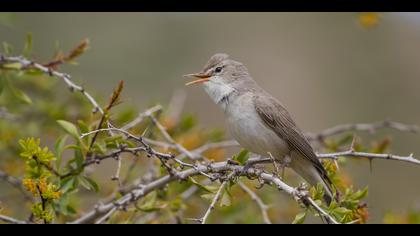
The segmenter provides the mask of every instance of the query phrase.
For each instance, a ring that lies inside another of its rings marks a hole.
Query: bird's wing
[[[304,136],[295,123],[286,109],[274,98],[270,96],[260,96],[256,95],[254,101],[254,106],[256,111],[263,122],[270,128],[281,138],[288,143],[290,148],[298,153],[303,157],[310,161],[319,172],[323,178],[327,178],[330,183],[326,171],[317,157],[309,143]]]

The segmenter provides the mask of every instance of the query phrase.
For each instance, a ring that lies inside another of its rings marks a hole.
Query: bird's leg
[[[291,160],[290,156],[286,155],[283,160],[282,160],[280,164],[282,172],[281,175],[281,179],[284,180],[285,168],[288,167],[291,161]]]
[[[280,172],[281,166],[279,163],[273,156],[270,152],[267,152],[267,153],[269,156],[273,164],[274,168],[273,175],[277,177]]]
[[[290,157],[287,155],[281,160],[276,160],[270,152],[267,152],[272,162],[274,167],[274,171],[273,175],[278,176],[281,171],[281,179],[284,180],[284,178],[285,168],[288,167],[291,161]]]

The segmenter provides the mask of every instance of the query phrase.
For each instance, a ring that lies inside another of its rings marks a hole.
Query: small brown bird
[[[333,188],[332,183],[320,161],[311,146],[286,109],[279,101],[257,85],[248,72],[247,68],[241,63],[230,59],[228,55],[219,53],[211,57],[201,72],[185,76],[198,78],[187,85],[200,83],[215,103],[223,109],[228,127],[232,135],[238,142],[241,146],[254,153],[267,157],[272,156],[281,163],[287,155],[291,159],[288,166],[305,179],[309,184],[314,185],[321,183],[325,190],[324,199],[329,204],[333,197]]]

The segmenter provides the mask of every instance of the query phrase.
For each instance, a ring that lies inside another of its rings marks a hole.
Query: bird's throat
[[[234,94],[235,90],[235,89],[227,84],[219,83],[217,83],[210,81],[202,84],[205,90],[213,101],[221,106],[224,111],[229,102],[229,98]]]

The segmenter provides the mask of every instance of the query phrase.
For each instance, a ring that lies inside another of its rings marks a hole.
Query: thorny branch
[[[370,123],[361,123],[343,124],[332,127],[324,130],[318,133],[306,133],[305,135],[309,141],[321,141],[327,137],[331,136],[350,131],[366,131],[370,133],[373,133],[379,129],[385,128],[389,128],[404,132],[416,133],[420,133],[420,129],[417,125],[413,125],[387,120],[383,120],[385,121],[381,121]]]
[[[210,205],[202,218],[198,219],[198,220],[201,224],[205,224],[210,214],[215,208],[216,203],[219,201],[222,195],[225,190],[227,184],[229,180],[230,179],[223,181],[215,195]],[[232,174],[231,176],[233,176]]]
[[[366,158],[371,160],[376,159],[380,159],[393,160],[412,163],[415,164],[420,165],[420,160],[414,158],[412,153],[408,156],[399,156],[391,154],[379,154],[375,153],[357,152],[353,150],[349,150],[347,151],[334,153],[318,154],[316,155],[320,158],[325,159],[337,159],[340,157],[347,157],[362,158]]]
[[[15,219],[11,217],[3,215],[0,215],[0,221],[2,221],[6,223],[13,224],[27,224],[27,222]]]
[[[208,149],[217,148],[222,148],[238,146],[237,142],[233,140],[206,144],[194,150],[188,150],[173,139],[152,113],[162,110],[162,106],[158,105],[138,114],[136,119],[121,128],[116,128],[107,120],[107,128],[95,130],[89,133],[83,134],[81,138],[94,134],[105,131],[113,135],[113,131],[124,134],[128,139],[132,139],[139,143],[139,147],[129,148],[122,146],[103,156],[96,156],[92,159],[85,161],[84,166],[99,163],[104,159],[118,157],[118,163],[117,174],[119,175],[121,164],[120,153],[129,153],[136,155],[140,152],[146,152],[148,156],[158,158],[167,169],[168,174],[145,184],[141,184],[129,190],[120,198],[116,198],[105,204],[99,204],[93,209],[71,223],[85,223],[90,222],[103,223],[107,221],[111,215],[144,197],[151,192],[164,187],[168,184],[175,181],[185,181],[189,176],[202,175],[213,181],[219,179],[222,183],[216,195],[201,221],[203,224],[219,199],[228,179],[243,176],[250,178],[257,178],[263,182],[272,185],[291,196],[298,202],[302,202],[308,207],[312,207],[331,223],[338,223],[335,219],[317,205],[304,188],[295,188],[288,185],[275,175],[267,173],[263,170],[255,168],[255,164],[271,160],[267,159],[249,159],[245,166],[233,165],[229,162],[222,162],[202,164],[196,161],[202,158],[201,154]],[[409,125],[386,120],[382,122],[339,125],[317,133],[306,133],[307,138],[311,141],[321,141],[327,137],[349,131],[365,131],[374,132],[381,128],[390,128],[407,132],[419,133],[419,128],[414,125]],[[64,81],[71,91],[77,91],[84,95],[93,107],[93,113],[100,112],[104,118],[106,113],[92,96],[82,87],[72,82],[70,75],[56,71],[51,68],[21,57],[7,57],[0,54],[0,64],[9,63],[18,63],[22,65],[22,69],[37,69],[50,76],[56,77]],[[402,161],[419,164],[420,162],[411,155],[406,157],[389,154],[381,154],[356,152],[352,149],[348,151],[324,154],[317,154],[318,158],[336,159],[341,156],[348,157],[356,157],[372,159],[384,159]],[[126,131],[137,125],[148,116],[165,138],[166,142],[148,139],[141,136],[136,136]],[[267,213],[267,207],[257,195],[245,185],[239,181],[240,187],[251,196],[261,210],[265,223],[271,223]],[[177,157],[172,154],[159,152],[153,149],[152,146],[175,149],[180,153]],[[0,177],[15,186],[21,188],[19,181],[0,172]],[[27,222],[14,219],[7,216],[0,215],[0,221],[23,224]],[[189,169],[179,170],[166,162],[171,161]],[[181,161],[185,157],[196,162],[192,164]]]
[[[98,110],[101,114],[105,114],[104,113],[103,109],[99,106],[98,102],[94,99],[92,95],[86,91],[83,87],[76,84],[71,81],[71,76],[68,74],[62,73],[40,64],[32,61],[20,56],[12,57],[0,55],[0,64],[9,63],[18,63],[22,65],[22,69],[29,69],[34,68],[39,70],[47,75],[56,77],[64,81],[67,85],[70,91],[77,91],[84,95],[93,107],[93,111],[95,114]]]
[[[263,171],[250,167],[245,168],[244,166],[231,165],[229,162],[218,162],[206,165],[199,164],[196,169],[189,169],[179,172],[179,176],[169,175],[164,176],[145,185],[142,185],[126,194],[117,200],[107,204],[98,205],[92,210],[71,223],[88,223],[102,216],[115,208],[126,206],[142,198],[152,191],[159,189],[174,181],[186,179],[191,176],[200,175],[200,172],[209,173],[223,173],[229,171],[235,174],[231,177],[244,176],[259,178],[267,183],[275,185],[277,189],[283,191],[292,196],[296,201],[301,202],[301,201],[308,202],[312,207],[316,208],[316,206],[312,206],[313,201],[306,201],[310,198],[307,191],[299,188],[293,188],[285,183],[277,177]]]

